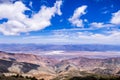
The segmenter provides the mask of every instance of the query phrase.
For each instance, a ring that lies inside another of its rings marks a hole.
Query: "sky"
[[[7,43],[9,44],[14,43],[18,43],[22,44],[26,43],[45,44],[97,44],[120,45],[120,0],[0,0],[0,43]]]

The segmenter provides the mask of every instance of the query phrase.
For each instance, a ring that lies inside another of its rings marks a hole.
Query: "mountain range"
[[[120,51],[120,45],[105,45],[95,44],[91,44],[81,45],[83,44],[79,45],[80,44],[76,45],[71,44],[65,45],[59,45],[55,44],[57,45],[53,44],[55,45],[51,44],[0,44],[0,50],[3,51],[10,51],[19,52],[23,51],[24,52],[31,51],[35,52],[36,50],[36,52],[41,51],[50,51],[55,50],[70,51]]]
[[[58,77],[63,80],[65,79],[62,79],[68,76],[80,76],[88,74],[94,74],[111,75],[120,75],[120,57],[114,57],[101,59],[99,58],[92,58],[77,56],[73,58],[63,59],[65,58],[59,59],[58,59],[54,57],[50,58],[52,57],[37,55],[33,54],[21,53],[11,53],[0,51],[0,73],[5,74],[7,76],[18,74],[25,76],[34,76],[39,79],[45,78],[43,79],[47,80],[51,80]]]

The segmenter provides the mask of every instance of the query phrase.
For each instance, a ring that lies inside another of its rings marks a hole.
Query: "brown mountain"
[[[3,73],[7,75],[18,74],[33,76],[37,77],[38,78],[45,78],[45,80],[48,80],[53,78],[57,76],[65,76],[69,75],[72,76],[76,75],[80,76],[84,74],[80,72],[93,73],[102,74],[106,74],[111,75],[109,74],[119,75],[120,73],[120,57],[109,58],[103,59],[92,58],[78,57],[73,58],[69,59],[62,60],[60,61],[55,58],[50,58],[37,55],[30,54],[18,53],[9,53],[0,51],[0,73]]]
[[[67,65],[65,68],[67,69],[68,64],[69,66],[73,66],[75,70],[76,67],[77,68],[81,71],[95,72],[93,71],[97,72],[95,71],[99,69],[102,70],[107,70],[111,71],[111,74],[115,74],[119,69],[120,71],[120,58],[114,58],[100,59],[94,59],[79,57],[75,58],[69,59],[68,60],[64,60],[62,61],[58,64],[56,65],[59,65],[58,68],[60,67],[64,67],[62,66]]]
[[[11,53],[9,53],[3,52],[1,50],[0,55],[0,72],[7,73],[15,73],[33,76],[39,77],[39,75],[44,76],[42,77],[47,76],[51,76],[49,77],[53,76],[54,73],[55,75],[54,67],[55,69],[54,65],[57,64],[58,61],[54,59],[50,58],[43,57],[41,56],[30,54],[18,53],[20,54],[15,53],[17,54]]]

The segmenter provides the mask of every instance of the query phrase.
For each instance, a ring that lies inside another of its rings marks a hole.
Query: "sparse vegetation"
[[[87,76],[83,77],[73,77],[68,80],[120,80],[120,76],[108,76],[110,77],[106,76],[108,77],[102,76],[97,77],[99,76]]]
[[[69,78],[71,77],[67,78],[69,77],[65,78],[67,77],[62,77],[62,79],[60,78],[52,79],[55,80],[120,80],[120,76],[108,75],[97,75],[93,74],[95,75],[91,74],[93,75],[83,76],[76,76]],[[0,80],[39,80],[34,77],[30,77],[26,76],[26,77],[16,74],[18,75],[11,76],[7,76],[3,75],[0,76]],[[38,79],[41,80],[45,80],[43,79]]]
[[[89,74],[84,74],[86,75],[78,76],[66,76],[68,77],[63,76],[59,76],[53,79],[54,80],[120,80],[120,76],[112,75],[106,75],[92,74],[87,75]]]
[[[8,76],[2,75],[0,76],[0,80],[39,80],[34,77],[27,77],[29,76],[25,77],[22,76],[18,74],[13,76]]]

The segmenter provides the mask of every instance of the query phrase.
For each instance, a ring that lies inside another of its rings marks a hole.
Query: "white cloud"
[[[106,23],[108,24],[105,24],[101,22],[97,23],[98,22],[94,22],[90,24],[91,27],[96,28],[100,28],[107,27],[105,28],[109,27],[108,28],[113,26],[115,25],[108,23],[110,24]]]
[[[72,22],[72,25],[79,27],[83,27],[83,20],[79,18],[83,15],[87,13],[85,11],[87,7],[85,4],[84,6],[82,6],[76,9],[74,12],[73,16],[68,19],[70,22],[71,24]]]
[[[96,27],[99,28],[103,27],[103,24],[105,23],[100,23],[94,22],[90,24],[92,27]]]
[[[62,30],[58,31],[55,31],[51,33],[53,34],[49,33],[51,34],[44,36],[46,35],[30,36],[29,35],[27,36],[22,37],[20,36],[14,37],[14,36],[10,38],[5,37],[7,38],[6,39],[1,37],[0,38],[0,43],[33,43],[40,44],[38,43],[43,44],[52,44],[50,43],[55,44],[109,44],[116,45],[120,45],[120,32],[118,31],[109,31],[104,34],[100,33],[95,33],[95,34],[90,32],[86,32],[74,31],[65,30],[61,31]]]
[[[120,10],[115,13],[114,12],[112,18],[110,22],[113,24],[120,25]]]
[[[115,44],[119,45],[120,44],[119,40],[120,42],[120,32],[118,31],[113,31],[109,32],[111,34],[107,35],[98,33],[95,34],[89,33],[87,35],[84,33],[79,33],[81,34],[78,33],[79,36],[77,37],[84,43],[82,44],[86,43],[90,43],[101,44]]]
[[[90,23],[90,26],[93,28],[100,28],[107,27],[105,28],[115,27],[116,25],[120,25],[120,10],[115,13],[113,13],[113,15],[109,23],[98,22],[94,22]]]
[[[32,7],[33,3],[34,2],[30,1],[29,6]]]
[[[96,28],[94,27],[98,28],[109,27],[107,28],[111,27],[115,27],[116,25],[120,25],[120,10],[115,13],[113,13],[113,15],[109,23],[97,22],[90,23],[90,26]]]
[[[94,22],[90,23],[90,26],[93,28],[98,28],[109,27],[107,28],[113,27],[117,27],[115,26],[120,25],[120,10],[118,11],[115,13],[114,12],[111,19],[108,23],[98,22]]]
[[[58,31],[54,31],[53,34],[54,35],[51,35],[47,36],[47,39],[44,35],[44,37],[38,37],[40,36],[35,37],[35,39],[33,41],[36,39],[41,40],[44,42],[45,41],[49,43],[50,43],[65,44],[63,43],[68,44],[115,44],[119,45],[120,43],[120,32],[118,31],[109,31],[105,33],[107,34],[98,33],[94,33],[96,34],[89,32],[85,31],[87,32],[74,31],[76,32],[73,31],[65,30],[62,31],[62,30]]]
[[[46,27],[51,25],[51,24],[50,20],[56,15],[54,14],[62,15],[62,13],[60,9],[61,5],[62,5],[62,1],[56,1],[56,2],[53,7],[50,7],[42,6],[39,12],[35,14],[30,18],[29,18],[23,13],[25,10],[29,10],[22,2],[18,1],[18,2],[13,3],[15,4],[1,4],[0,7],[0,19],[4,18],[8,18],[9,21],[5,23],[1,24],[0,25],[0,32],[4,34],[5,35],[19,35],[20,33],[34,31],[40,30],[45,28]]]

